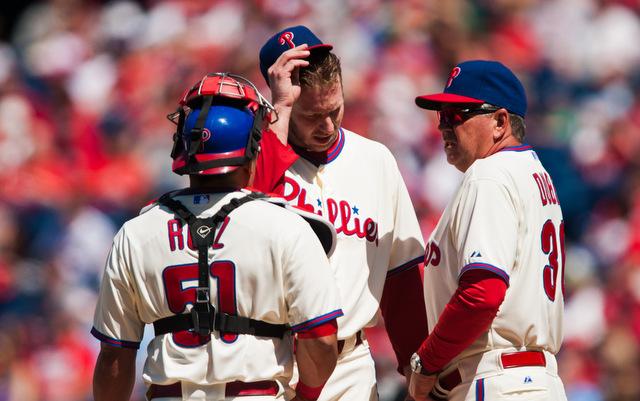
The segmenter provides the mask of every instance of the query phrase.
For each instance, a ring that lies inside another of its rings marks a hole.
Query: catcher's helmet
[[[172,170],[178,174],[223,174],[234,170],[253,159],[258,150],[262,132],[277,113],[251,82],[244,78],[227,73],[216,73],[207,75],[184,93],[177,110],[166,117],[178,125],[177,130],[174,134],[174,145],[171,154],[173,161]]]

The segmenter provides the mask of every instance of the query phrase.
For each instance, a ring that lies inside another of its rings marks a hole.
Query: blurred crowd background
[[[451,68],[461,61],[480,58],[502,61],[520,77],[528,94],[527,139],[548,168],[562,204],[566,222],[566,293],[565,342],[557,359],[570,401],[640,400],[640,122],[640,2],[631,0],[124,0],[117,1],[65,0],[2,2],[0,20],[0,401],[91,401],[91,378],[99,344],[89,333],[104,262],[114,234],[124,221],[136,215],[142,206],[169,189],[187,186],[186,178],[171,173],[169,153],[174,126],[164,117],[175,109],[181,93],[207,73],[229,71],[252,80],[269,100],[269,91],[258,69],[258,51],[268,38],[286,26],[304,24],[311,28],[343,61],[346,104],[345,127],[387,145],[397,157],[422,225],[424,237],[428,237],[461,174],[445,162],[434,114],[414,106],[416,95],[441,91]],[[401,399],[404,379],[396,373],[393,353],[380,326],[367,331],[377,364],[381,401]],[[138,378],[133,400],[142,401],[144,387]]]

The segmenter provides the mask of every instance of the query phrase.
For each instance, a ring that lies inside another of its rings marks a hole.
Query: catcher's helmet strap
[[[225,219],[227,215],[240,206],[252,200],[269,197],[267,195],[257,192],[253,192],[244,197],[233,199],[222,207],[214,216],[204,219],[198,218],[179,201],[171,198],[170,194],[166,194],[159,198],[158,202],[167,207],[188,223],[192,241],[198,249],[198,284],[195,303],[190,314],[180,314],[157,320],[153,323],[156,336],[163,334],[188,330],[194,330],[202,336],[208,336],[213,329],[223,332],[282,338],[289,329],[287,325],[270,323],[245,317],[229,315],[225,313],[217,312],[210,301],[208,249],[213,245],[217,225]]]
[[[189,162],[183,166],[174,170],[177,174],[194,174],[214,168],[230,166],[241,166],[253,159],[258,150],[262,135],[262,127],[263,116],[257,115],[254,120],[254,124],[248,137],[244,155],[242,156],[202,161],[197,160],[196,155],[190,153],[189,158]],[[194,128],[192,131],[192,139],[190,151],[194,149],[193,144],[193,136]],[[203,112],[197,117],[199,118],[204,114],[205,116],[207,112]],[[202,137],[202,131],[200,131],[200,141]],[[174,149],[178,146],[174,143]],[[172,157],[175,155],[172,150]]]
[[[179,115],[179,118],[176,131],[173,135],[173,146],[170,154],[171,158],[175,160],[184,150],[184,145],[182,139],[182,128],[184,125],[186,114],[183,108],[179,108],[176,113]]]
[[[202,141],[202,136],[204,128],[208,113],[213,101],[213,96],[204,96],[201,111],[197,118],[195,124],[190,133],[191,138],[189,152],[189,156],[195,155],[198,151],[201,145]]]

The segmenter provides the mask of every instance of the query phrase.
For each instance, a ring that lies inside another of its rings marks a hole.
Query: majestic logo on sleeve
[[[357,205],[351,204],[345,200],[338,200],[331,198],[325,199],[324,210],[321,199],[313,200],[310,195],[308,204],[307,199],[308,193],[306,189],[301,187],[297,182],[289,177],[285,177],[285,194],[284,198],[292,204],[303,209],[317,214],[322,216],[325,209],[328,215],[324,216],[335,226],[337,234],[341,233],[348,236],[356,236],[378,245],[378,224],[371,217],[365,218],[359,215],[361,211]],[[313,205],[317,204],[317,208]]]

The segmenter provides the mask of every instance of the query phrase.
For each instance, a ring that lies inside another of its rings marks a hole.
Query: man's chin
[[[321,149],[321,151],[324,151],[329,149],[338,137],[326,137],[328,138],[316,139],[313,144],[316,149]]]
[[[330,149],[334,142],[335,142],[335,138],[333,138],[328,141],[314,141],[311,143],[307,144],[307,150],[318,153],[319,152],[325,152]]]

